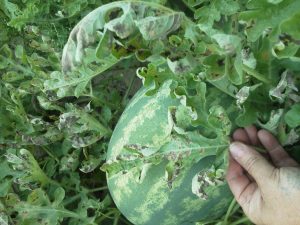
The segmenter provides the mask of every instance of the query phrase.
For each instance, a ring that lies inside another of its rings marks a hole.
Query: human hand
[[[288,155],[272,134],[265,130],[258,131],[253,125],[244,129],[239,129],[234,132],[233,137],[234,141],[230,146],[230,154],[229,165],[226,178],[231,189],[237,201],[241,206],[244,212],[253,223],[261,225],[300,225],[300,167],[298,163]],[[265,147],[272,162],[268,161],[264,156],[248,145],[258,146],[261,144]]]

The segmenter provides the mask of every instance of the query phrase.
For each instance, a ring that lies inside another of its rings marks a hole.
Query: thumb
[[[251,147],[240,142],[233,142],[230,146],[230,151],[233,158],[252,176],[255,180],[258,185],[263,184],[265,184],[267,180],[269,180],[272,176],[275,170],[275,167],[270,164],[261,154]]]

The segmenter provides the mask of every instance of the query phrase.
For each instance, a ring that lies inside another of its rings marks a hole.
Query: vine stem
[[[96,222],[97,224],[101,224],[99,223],[106,219],[112,219],[114,218],[110,217],[111,215],[116,213],[116,210],[113,210],[112,208],[112,210],[106,213],[107,214],[102,214],[102,215]]]
[[[120,212],[116,212],[115,219],[114,217],[113,225],[117,225],[119,221],[121,215]]]
[[[74,197],[69,198],[64,202],[64,206],[68,205],[72,203],[81,197],[82,193],[81,191],[80,193],[77,193],[79,194],[72,196]],[[89,189],[85,191],[85,194],[87,194],[99,191],[106,190],[109,188],[106,186],[102,186],[104,187],[93,188],[95,189]]]
[[[89,189],[88,192],[90,193],[100,191],[109,189],[108,188],[108,186],[105,186],[96,188],[92,189]]]
[[[228,222],[228,220],[231,214],[232,214],[233,208],[234,208],[236,204],[236,199],[235,201],[234,197],[226,213],[224,221],[224,225],[226,225]]]
[[[250,220],[246,217],[244,217],[240,219],[235,222],[231,223],[231,225],[237,225],[242,224],[249,221]]]

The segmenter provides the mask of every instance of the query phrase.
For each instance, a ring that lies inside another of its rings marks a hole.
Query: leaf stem
[[[130,81],[129,87],[127,89],[122,101],[122,104],[125,104],[127,98],[131,90],[136,77],[137,76],[133,75]]]
[[[219,87],[218,85],[213,82],[212,82],[208,80],[207,80],[209,83],[221,91],[235,99],[236,99],[236,96],[228,91]]]
[[[88,192],[90,193],[100,191],[109,189],[108,188],[108,186],[105,186],[96,188],[92,189],[89,189]]]
[[[108,217],[111,215],[116,213],[116,209],[110,209],[112,210],[106,213],[107,214],[102,214],[102,215],[96,222],[97,224],[101,224],[99,223],[106,219],[114,219],[112,217]]]
[[[255,70],[243,64],[242,67],[243,71],[247,73],[257,79],[267,84],[271,84],[271,81],[265,78],[264,75],[263,75],[259,73]]]
[[[197,11],[196,10],[188,4],[186,0],[182,0],[182,1],[187,8],[193,12]]]
[[[81,194],[81,193],[78,194],[69,198],[65,201],[64,200],[63,206],[64,204],[64,207],[72,203],[78,199],[80,198]]]
[[[45,146],[41,146],[42,149],[51,157],[58,163],[59,163],[59,159],[51,153],[47,147]]]
[[[172,13],[176,12],[175,11],[171,9],[160,4],[153,2],[143,1],[137,0],[139,1],[131,0],[125,0],[123,1],[118,1],[114,2],[115,4],[119,6],[121,4],[125,2],[128,3],[137,3],[150,6],[154,8],[159,8],[165,11]]]
[[[251,146],[260,153],[266,153],[268,152],[264,149],[256,146]]]
[[[229,56],[227,55],[226,54],[225,61],[225,76],[228,77],[229,75],[230,60]]]
[[[78,219],[82,221],[83,220],[84,222],[85,218],[83,218],[78,214],[74,212],[64,209],[60,209],[52,208],[44,206],[36,206],[30,205],[29,209],[26,207],[25,206],[23,207],[18,206],[18,210],[30,210],[31,213],[47,213],[49,214],[54,213],[61,214],[65,217],[69,217]]]

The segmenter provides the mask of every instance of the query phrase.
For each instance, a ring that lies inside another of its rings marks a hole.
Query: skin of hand
[[[256,127],[251,126],[243,129],[241,128],[236,130],[233,135],[233,141],[230,147],[229,165],[226,178],[230,188],[233,193],[235,198],[242,208],[244,212],[252,222],[258,225],[300,225],[300,167],[298,163],[290,157],[272,134],[265,130],[257,131]],[[263,146],[268,153],[267,157],[259,153],[252,146]]]

